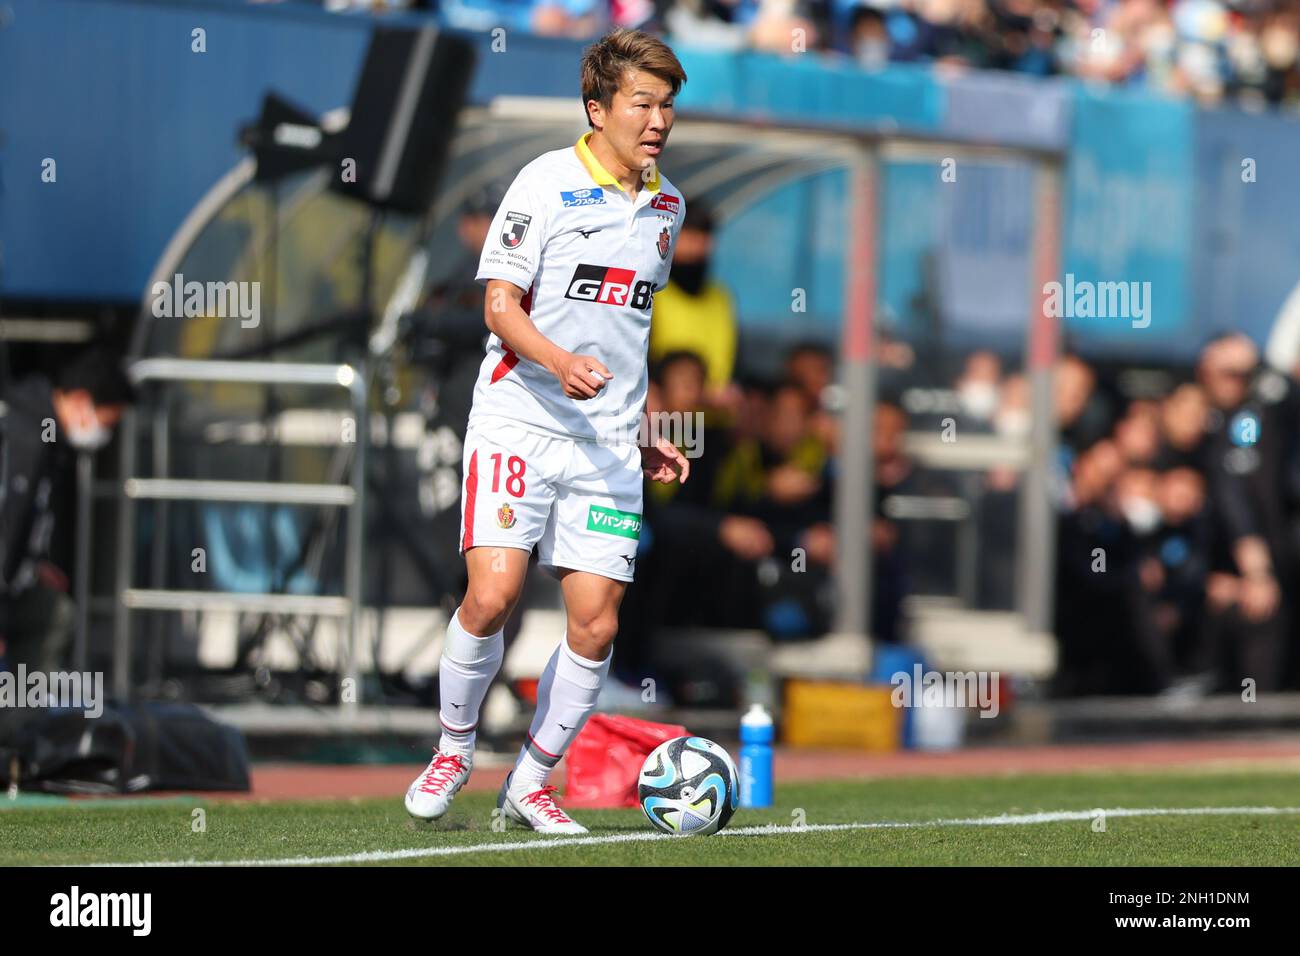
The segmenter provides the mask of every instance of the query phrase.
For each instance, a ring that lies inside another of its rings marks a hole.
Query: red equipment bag
[[[685,726],[656,723],[629,717],[596,713],[591,716],[566,755],[567,771],[565,794],[565,806],[590,808],[633,807],[638,806],[637,779],[646,757],[663,742],[689,734]]]

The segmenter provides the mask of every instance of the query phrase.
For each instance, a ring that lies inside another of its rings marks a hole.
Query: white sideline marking
[[[679,839],[684,838],[653,832],[597,836],[549,838],[542,837],[523,841],[385,851],[369,851],[344,855],[227,861],[149,861],[133,863],[101,863],[94,866],[169,867],[187,866],[208,867],[239,866],[298,866],[382,862],[409,859],[445,857],[476,853],[503,853],[577,846],[592,846]],[[1098,810],[1060,811],[907,822],[866,822],[862,823],[752,826],[724,830],[715,836],[728,837],[880,829],[915,829],[938,826],[1003,826],[1092,820]],[[1117,808],[1100,810],[1106,817],[1257,815],[1300,814],[1300,807],[1202,807],[1198,808]]]

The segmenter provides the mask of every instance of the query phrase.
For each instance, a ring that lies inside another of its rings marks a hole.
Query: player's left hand
[[[689,460],[666,438],[660,436],[653,447],[641,446],[641,452],[644,474],[653,481],[669,484],[678,479],[680,472],[680,482],[684,485],[689,474],[690,468]]]

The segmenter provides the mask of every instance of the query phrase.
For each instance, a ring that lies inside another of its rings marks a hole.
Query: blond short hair
[[[590,125],[594,125],[587,110],[587,103],[594,100],[609,109],[626,70],[639,70],[652,74],[670,84],[673,94],[677,94],[687,79],[685,71],[671,48],[658,37],[639,31],[617,28],[586,49],[582,59],[580,75],[583,106]]]

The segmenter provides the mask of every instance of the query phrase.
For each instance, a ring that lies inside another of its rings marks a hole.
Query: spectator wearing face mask
[[[849,53],[862,68],[873,71],[880,70],[888,65],[890,58],[890,38],[884,10],[865,3],[853,5],[849,13],[847,29]]]
[[[973,504],[978,510],[978,526],[984,553],[977,569],[980,607],[1006,609],[1014,606],[1017,586],[1016,531],[1020,492],[1021,472],[1012,465],[993,466],[984,473],[981,492]],[[994,391],[995,405],[987,417],[994,433],[1007,442],[1023,443],[1028,440],[1032,427],[1031,393],[1028,380],[1021,374],[1013,374],[1006,377]],[[976,405],[971,384],[966,384],[960,395],[964,408],[973,415]],[[986,353],[993,362],[998,361],[990,353]]]
[[[1148,538],[1159,526],[1161,517],[1156,495],[1158,481],[1155,472],[1145,468],[1130,468],[1122,473],[1116,485],[1116,495],[1120,512],[1133,534],[1140,539]]]
[[[74,614],[66,575],[50,562],[50,543],[57,522],[72,518],[57,511],[61,481],[69,475],[74,451],[95,451],[106,445],[125,405],[131,400],[132,389],[117,356],[102,348],[91,348],[63,368],[56,383],[36,373],[10,384],[0,397],[0,621],[0,655],[11,669],[24,663],[30,671],[58,671],[72,634]]]
[[[1126,580],[1133,642],[1116,648],[1110,687],[1117,692],[1155,693],[1170,689],[1181,672],[1197,678],[1204,665],[1199,642],[1205,583],[1209,559],[1209,529],[1205,509],[1205,483],[1201,475],[1189,468],[1176,468],[1163,474],[1134,468],[1121,479],[1118,494],[1129,525],[1137,541],[1136,562]]]
[[[1285,650],[1286,612],[1281,584],[1289,575],[1282,490],[1285,458],[1291,438],[1280,403],[1252,388],[1259,371],[1259,354],[1253,342],[1242,334],[1232,333],[1210,340],[1200,355],[1196,374],[1211,406],[1211,431],[1206,454],[1208,493],[1213,520],[1212,569],[1207,581],[1206,647],[1221,690],[1240,689],[1242,679],[1253,679],[1257,691],[1279,687]]]
[[[1119,476],[1114,489],[1115,502],[1126,527],[1126,542],[1121,560],[1113,563],[1107,572],[1115,575],[1120,591],[1125,628],[1100,635],[1107,645],[1108,668],[1105,691],[1109,693],[1152,693],[1164,689],[1170,677],[1172,656],[1167,635],[1154,624],[1156,595],[1164,583],[1159,563],[1150,557],[1156,546],[1162,516],[1158,500],[1159,476],[1146,467],[1134,467],[1130,464]],[[1121,447],[1121,455],[1131,462]]]
[[[710,416],[711,424],[727,420],[736,412],[741,393],[732,381],[738,350],[738,326],[734,302],[728,290],[709,275],[715,225],[713,212],[698,202],[691,204],[677,241],[667,287],[655,294],[650,342],[650,360],[656,363],[672,352],[690,351],[704,359],[707,372],[705,397],[706,405],[717,414]]]
[[[997,406],[991,419],[994,432],[1004,439],[1022,441],[1027,440],[1031,432],[1033,419],[1031,407],[1031,393],[1028,379],[1022,374],[1014,374],[1006,377],[1001,386]]]
[[[962,374],[955,384],[963,425],[971,426],[982,431],[989,427],[1000,404],[1001,362],[997,355],[989,351],[980,350],[967,357]]]

